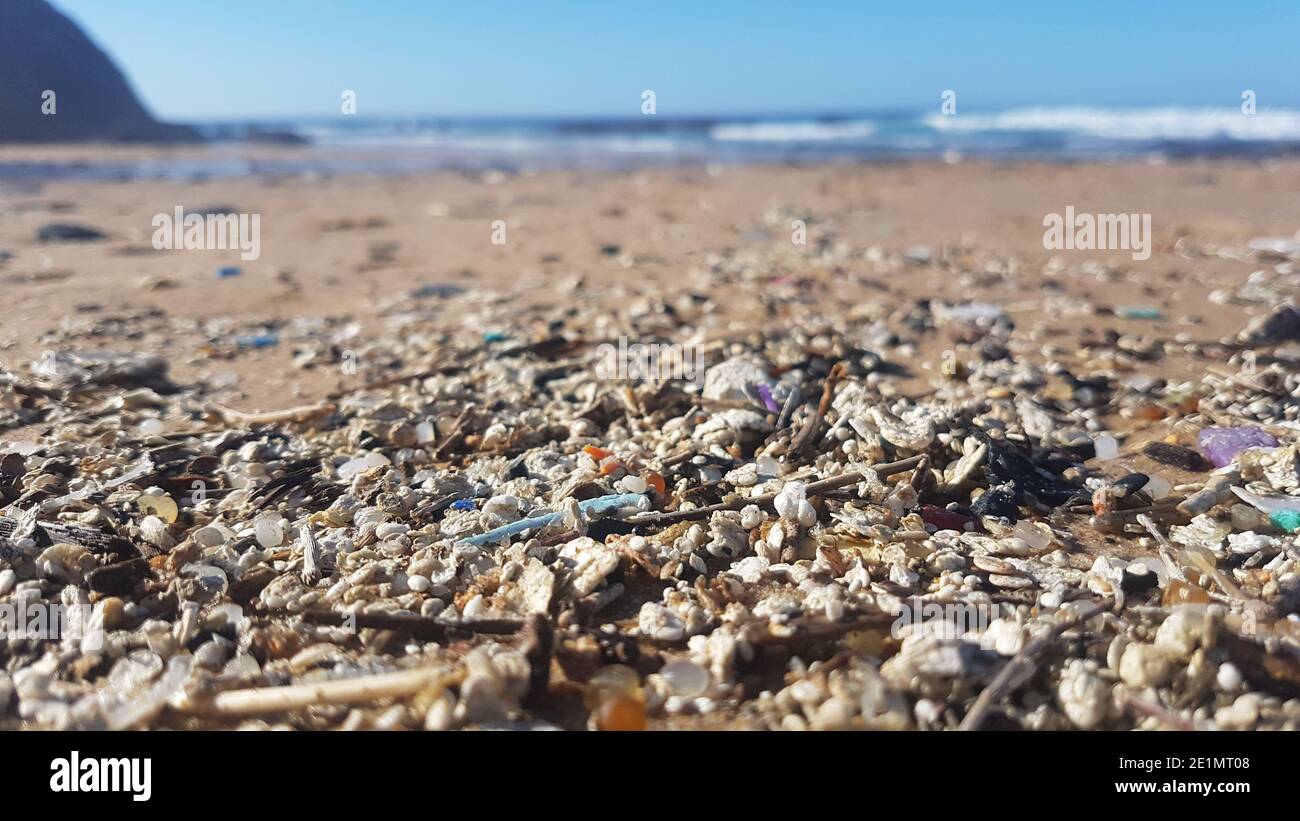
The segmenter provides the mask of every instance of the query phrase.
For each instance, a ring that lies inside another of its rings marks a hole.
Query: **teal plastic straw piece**
[[[460,540],[457,544],[478,546],[497,543],[503,538],[508,538],[530,530],[536,530],[561,520],[563,513],[553,512],[520,520],[471,537]],[[646,497],[642,494],[631,493],[610,495],[580,502],[579,509],[584,513],[601,513],[627,506],[637,505]]]

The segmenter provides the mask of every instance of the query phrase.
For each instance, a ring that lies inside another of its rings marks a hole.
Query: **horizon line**
[[[375,114],[309,113],[279,114],[213,114],[194,116],[155,115],[168,122],[188,124],[271,123],[346,120],[358,121],[395,120],[457,121],[628,122],[650,118],[673,122],[714,120],[815,119],[846,119],[893,114],[916,114],[932,109],[938,111],[938,106],[890,106],[870,109],[799,109],[759,111],[728,111],[643,114],[639,113],[617,114],[572,113],[554,114],[526,113],[475,113],[383,112]],[[1180,110],[1187,111],[1234,110],[1240,106],[1226,103],[1187,105],[1165,104],[1050,103],[971,106],[952,115],[1040,109],[1086,109],[1116,111]],[[1300,101],[1290,104],[1257,106],[1256,113],[1300,110]]]

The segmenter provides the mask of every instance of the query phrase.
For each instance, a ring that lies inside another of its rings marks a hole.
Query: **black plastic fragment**
[[[1143,449],[1144,455],[1156,462],[1193,472],[1204,472],[1212,469],[1213,465],[1200,453],[1190,448],[1179,445],[1160,442],[1150,442]]]
[[[1118,498],[1126,498],[1130,495],[1140,490],[1147,485],[1150,479],[1148,475],[1136,472],[1127,474],[1113,483],[1114,495]]]
[[[1018,520],[1020,516],[1020,510],[1017,501],[1018,495],[1013,481],[1005,484],[994,486],[977,498],[970,506],[970,511],[980,517],[987,516],[1007,519],[1013,522]]]
[[[986,470],[991,485],[1012,484],[1016,504],[1026,504],[1025,495],[1030,495],[1039,503],[1052,507],[1057,507],[1067,503],[1076,492],[1077,486],[1068,482],[1058,474],[1036,464],[1004,440],[996,440],[986,436],[984,440],[988,446]],[[1064,469],[1066,461],[1057,455],[1053,466]]]

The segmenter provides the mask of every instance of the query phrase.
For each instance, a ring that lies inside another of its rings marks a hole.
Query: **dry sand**
[[[757,327],[780,327],[793,285],[802,304],[865,323],[920,300],[995,302],[1013,317],[1018,330],[1011,356],[1026,362],[1064,361],[1089,373],[1106,367],[1107,331],[1138,348],[1173,339],[1210,342],[1232,335],[1268,305],[1220,304],[1210,293],[1239,286],[1260,264],[1215,253],[1262,236],[1291,236],[1300,212],[1300,161],[1120,165],[964,164],[882,164],[804,168],[657,169],[618,173],[549,172],[525,175],[438,173],[397,178],[337,177],[246,178],[196,182],[64,182],[0,188],[0,250],[13,255],[0,265],[6,311],[0,329],[0,360],[15,372],[50,349],[99,348],[164,355],[181,384],[206,384],[204,396],[241,411],[272,410],[303,404],[376,378],[374,366],[357,375],[333,364],[304,369],[293,362],[302,351],[301,322],[356,323],[358,346],[393,333],[391,323],[400,313],[403,335],[426,334],[436,355],[439,332],[492,332],[490,309],[468,315],[444,310],[438,298],[411,295],[424,285],[451,285],[520,299],[500,303],[503,330],[543,337],[549,333],[529,307],[572,306],[567,333],[598,341],[600,312],[649,296],[671,304],[684,296],[718,305],[707,326],[710,339],[739,339]],[[151,244],[153,216],[220,205],[261,216],[261,258],[241,262],[237,251],[156,251]],[[1151,214],[1154,236],[1150,260],[1136,262],[1129,251],[1048,251],[1043,244],[1043,217],[1069,207],[1081,212]],[[966,356],[959,325],[927,332],[886,389],[921,397],[940,377],[940,359],[951,348]],[[109,235],[103,241],[44,245],[35,238],[39,227],[56,221],[85,224]],[[1140,369],[1145,375],[1193,378],[1204,373],[1204,358],[1168,351]],[[710,267],[747,265],[733,292],[716,292]],[[256,350],[235,349],[233,337],[279,329],[280,343]],[[1076,569],[1087,569],[1097,552],[1125,553],[1124,546],[1103,546],[1079,535],[1085,549],[1070,558]],[[71,157],[67,151],[0,151],[0,160]],[[1163,421],[1128,439],[1128,450],[1169,430]],[[1158,310],[1159,318],[1123,318],[1112,311],[1127,306]],[[37,425],[0,433],[0,443],[33,436],[41,431]],[[795,220],[807,225],[807,244],[791,242]],[[385,363],[391,377],[409,372],[410,362]],[[505,243],[493,243],[496,220],[505,222]],[[239,276],[218,278],[222,266],[240,266]],[[764,294],[779,286],[788,296],[767,301]],[[139,158],[141,153],[116,148],[119,158]]]
[[[1217,339],[1243,326],[1247,309],[1207,302],[1209,290],[1243,282],[1255,265],[1225,258],[1190,258],[1174,253],[1175,241],[1186,236],[1197,245],[1240,244],[1260,235],[1292,235],[1300,209],[1300,161],[1099,165],[884,164],[798,168],[659,169],[620,173],[545,172],[518,176],[436,173],[400,178],[341,177],[251,178],[190,182],[70,182],[0,187],[0,249],[13,255],[0,269],[6,311],[0,325],[0,355],[8,366],[35,358],[69,329],[100,329],[84,346],[133,350],[161,346],[181,380],[232,372],[241,378],[223,399],[240,409],[271,409],[299,403],[348,384],[346,374],[295,369],[289,344],[212,361],[204,334],[178,332],[176,320],[232,319],[238,328],[297,317],[349,318],[372,330],[395,301],[421,285],[433,283],[532,291],[540,302],[571,300],[577,275],[584,285],[581,300],[626,298],[619,288],[658,291],[666,297],[697,290],[692,274],[723,250],[774,251],[786,270],[759,272],[753,287],[777,276],[806,276],[811,299],[831,298],[836,305],[975,298],[1009,307],[1019,323],[1045,321],[1044,339],[1068,350],[1075,334],[1108,330],[1166,338]],[[155,251],[151,244],[153,215],[216,205],[261,215],[261,257],[244,263],[234,251]],[[1134,262],[1128,252],[1045,251],[1042,218],[1071,204],[1079,212],[1152,213],[1154,248],[1150,261]],[[1159,307],[1163,321],[1040,312],[1046,298],[1108,306]],[[110,235],[104,242],[43,244],[34,235],[50,221],[84,223]],[[1039,271],[1054,253],[1074,269],[1087,260],[1114,266],[1119,273],[1046,277]],[[933,263],[905,266],[869,261],[870,249],[894,253],[920,245],[930,249]],[[0,152],[0,161],[76,158],[84,149],[9,149]],[[950,340],[938,339],[912,366],[921,376],[934,369]],[[956,277],[940,259],[946,257],[991,272],[986,276]],[[808,222],[808,245],[791,244],[791,219]],[[115,149],[94,156],[140,159],[143,149]],[[241,266],[241,276],[221,280],[214,272],[227,264]],[[506,222],[506,243],[492,243],[495,220]],[[430,324],[456,326],[460,318],[434,313]],[[851,247],[853,264],[823,250]],[[132,340],[126,329],[163,331]],[[706,294],[726,307],[728,294]]]

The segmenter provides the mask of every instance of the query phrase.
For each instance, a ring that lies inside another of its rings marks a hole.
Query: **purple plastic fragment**
[[[1202,429],[1198,435],[1198,445],[1201,452],[1217,467],[1223,467],[1232,463],[1235,457],[1243,451],[1252,448],[1275,448],[1280,444],[1274,437],[1262,429],[1254,427],[1224,428],[1218,427]]]
[[[782,409],[775,401],[773,396],[767,385],[760,383],[754,387],[757,393],[767,409],[772,412],[778,412]]]

